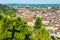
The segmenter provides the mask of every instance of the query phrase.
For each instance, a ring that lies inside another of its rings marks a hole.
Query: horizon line
[[[0,3],[1,4],[60,4],[60,3]]]

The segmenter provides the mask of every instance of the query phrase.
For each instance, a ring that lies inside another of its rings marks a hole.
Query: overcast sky
[[[24,4],[60,4],[60,0],[0,0],[0,3],[13,3]]]

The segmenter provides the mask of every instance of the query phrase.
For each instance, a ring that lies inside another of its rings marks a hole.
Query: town
[[[50,30],[52,34],[51,35],[58,37],[60,37],[60,7],[46,7],[48,8],[44,7],[31,7],[27,6],[26,8],[18,8],[18,13],[17,11],[16,15],[21,17],[27,20],[28,24],[32,26],[34,26],[35,18],[37,17],[41,17],[42,18],[42,22],[47,28],[48,29]]]

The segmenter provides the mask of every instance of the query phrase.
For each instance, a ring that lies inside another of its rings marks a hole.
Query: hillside
[[[10,7],[9,7],[5,5],[0,4],[0,13],[9,14],[16,13],[16,10],[14,8]]]

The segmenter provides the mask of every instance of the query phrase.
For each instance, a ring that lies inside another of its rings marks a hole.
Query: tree
[[[45,26],[42,24],[42,19],[39,17],[36,18],[36,22],[35,22],[35,30],[34,30],[34,33],[33,36],[32,36],[33,40],[51,40],[51,38],[48,30],[45,28]],[[37,30],[36,29],[37,29]],[[34,36],[34,37],[33,36]]]
[[[38,17],[37,16],[35,23],[35,29],[40,29],[42,26],[42,18]]]
[[[36,40],[51,40],[51,38],[48,30],[45,30],[47,29],[43,27],[37,31],[35,36],[36,38]]]
[[[15,38],[13,39],[18,40],[26,40],[30,39],[30,35],[32,34],[32,27],[28,25],[26,21],[23,19],[19,17],[15,16],[7,15],[3,15],[2,21],[1,19],[0,22],[0,40],[4,40],[6,38],[11,38],[11,34],[13,33],[6,30],[11,29],[12,31],[14,25],[16,29],[16,30],[20,31],[20,33],[16,33],[16,31],[14,35]]]
[[[7,14],[12,14],[12,13],[14,14],[18,11],[14,9],[15,8],[9,7],[5,5],[0,4],[0,13]]]

